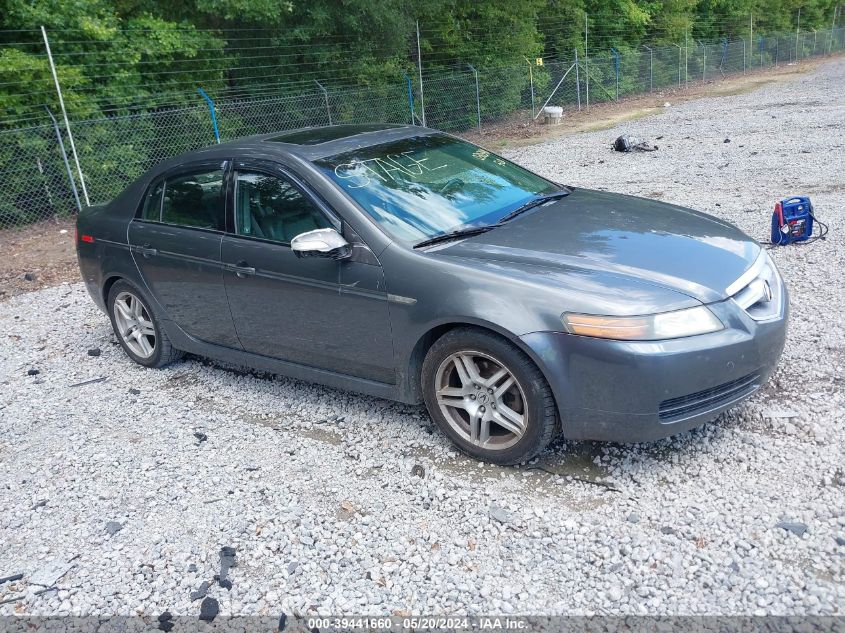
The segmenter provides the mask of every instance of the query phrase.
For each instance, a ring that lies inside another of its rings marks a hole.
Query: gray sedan
[[[182,155],[154,167],[108,205],[90,208],[79,215],[77,249],[82,276],[94,301],[106,312],[127,355],[142,366],[159,367],[190,353],[407,403],[424,403],[435,422],[461,449],[478,458],[501,464],[520,463],[538,454],[558,432],[568,438],[630,442],[655,440],[699,425],[750,395],[766,381],[783,351],[789,299],[776,267],[757,243],[730,224],[699,212],[655,201],[564,186],[548,180],[486,150],[435,130],[410,126],[362,125],[316,128],[252,137]]]

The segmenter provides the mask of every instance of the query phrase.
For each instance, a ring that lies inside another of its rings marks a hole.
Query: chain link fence
[[[66,217],[81,208],[67,156],[63,148],[65,142],[59,126],[51,123],[11,130],[0,130],[0,228],[23,225],[58,217]]]
[[[330,124],[374,122],[419,124],[454,132],[470,131],[494,123],[529,125],[542,118],[545,106],[557,106],[570,110],[641,94],[677,87],[845,50],[845,27],[830,30],[706,43],[690,41],[666,46],[644,46],[636,50],[592,52],[587,59],[573,52],[573,59],[528,59],[518,65],[477,68],[467,64],[449,69],[389,77],[367,86],[315,81],[247,90],[221,89],[207,100],[197,93],[194,106],[138,107],[135,113],[70,119],[70,130],[47,109],[41,117],[28,119],[25,126],[0,131],[0,228],[70,216],[87,204],[102,204],[113,198],[130,182],[163,159],[214,143],[218,135],[222,142],[248,135]]]

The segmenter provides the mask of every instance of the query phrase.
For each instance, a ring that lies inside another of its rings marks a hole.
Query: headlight
[[[723,324],[705,305],[692,308],[650,315],[622,317],[567,313],[562,314],[563,324],[569,333],[601,338],[621,340],[657,340],[678,338],[714,332],[723,329]]]

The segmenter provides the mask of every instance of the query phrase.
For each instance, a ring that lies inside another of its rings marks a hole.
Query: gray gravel
[[[459,457],[419,409],[190,359],[162,370],[145,370],[129,362],[80,284],[63,285],[0,302],[0,578],[23,572],[24,578],[0,586],[0,614],[161,614],[199,616],[201,600],[211,597],[225,614],[394,613],[842,614],[845,609],[845,411],[843,392],[845,285],[843,281],[845,63],[838,61],[794,83],[771,85],[749,94],[691,102],[619,127],[507,152],[514,159],[562,181],[688,204],[730,220],[760,240],[766,238],[772,203],[783,194],[807,193],[833,230],[827,242],[772,251],[791,289],[793,312],[787,350],[773,381],[752,399],[704,428],[656,444],[624,446],[560,443],[527,468],[496,468]],[[660,150],[650,154],[617,155],[606,148],[622,131],[655,141]]]

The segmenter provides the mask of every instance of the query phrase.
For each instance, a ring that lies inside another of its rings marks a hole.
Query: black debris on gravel
[[[412,476],[416,476],[420,478],[425,478],[425,471],[424,467],[416,463],[412,468],[411,472]]]
[[[157,617],[158,623],[158,629],[167,633],[173,629],[174,625],[172,621],[173,617],[169,611],[165,611]]]
[[[12,582],[23,579],[23,573],[18,573],[14,574],[0,578],[0,585],[8,582]]]
[[[193,433],[194,437],[197,438],[198,442],[200,443],[204,442],[208,439],[206,434],[201,432],[197,431]]]
[[[287,616],[283,612],[280,616],[278,626],[278,631],[282,631],[285,629]]]
[[[34,376],[39,374],[40,372],[40,370],[33,368],[32,368],[27,371],[27,375],[30,376]]]
[[[207,581],[203,581],[197,590],[190,594],[191,601],[195,601],[206,597],[207,592],[211,584]]]
[[[98,357],[102,354],[100,348],[92,348],[87,351],[88,356],[93,357]]]
[[[31,281],[29,282],[35,281],[37,280],[37,276],[35,273],[31,273],[27,272],[29,273],[25,273],[24,278],[27,281]]]
[[[47,505],[47,500],[40,500],[34,504],[31,509],[34,510],[39,508],[44,507]]]
[[[69,385],[69,387],[77,387],[106,381],[109,378],[105,377],[96,378]]]
[[[227,589],[231,589],[233,583],[228,578],[229,570],[237,566],[236,556],[236,552],[235,548],[228,546],[223,546],[220,551],[220,571],[218,577],[218,581],[220,586]]]
[[[201,604],[199,619],[205,621],[212,622],[219,612],[219,604],[217,600],[210,597],[206,597]]]

